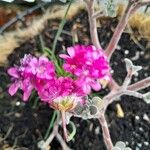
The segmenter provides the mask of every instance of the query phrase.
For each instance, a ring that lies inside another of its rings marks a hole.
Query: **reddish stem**
[[[112,143],[109,131],[106,119],[105,118],[104,114],[102,114],[101,116],[100,114],[99,121],[100,122],[102,129],[103,137],[105,144],[107,148],[107,150],[112,150],[113,146],[113,143]]]
[[[105,52],[109,59],[110,59],[112,55],[115,50],[118,43],[125,28],[128,22],[128,19],[132,10],[132,5],[129,3],[124,13],[124,14],[120,20],[116,28],[114,33],[108,46],[109,47],[107,47]]]
[[[116,28],[112,38],[111,39],[111,40],[105,52],[106,52],[106,54],[108,57],[110,59],[115,50],[118,43],[125,28],[128,22],[129,18],[131,15],[132,14],[138,9],[143,6],[148,5],[150,4],[150,1],[147,1],[143,2],[131,3],[129,2],[127,7],[124,13],[124,14],[119,22],[119,23]]]
[[[66,125],[66,118],[65,111],[61,111],[62,121],[62,125],[64,134],[64,138],[67,142],[68,141],[68,137]]]
[[[90,34],[92,42],[96,47],[101,49],[101,47],[98,37],[97,30],[97,26],[96,19],[97,18],[93,17],[94,13],[94,0],[91,0],[87,1],[89,0],[84,0],[86,4],[88,13],[90,28]]]
[[[127,89],[132,91],[136,91],[141,90],[150,86],[150,77],[147,78],[142,80],[129,86],[128,87]]]

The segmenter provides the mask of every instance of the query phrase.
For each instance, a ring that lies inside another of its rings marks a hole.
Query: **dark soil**
[[[35,109],[33,106],[35,97],[31,98],[29,103],[24,104],[21,100],[21,93],[18,92],[16,96],[10,97],[7,92],[7,88],[10,81],[8,76],[6,73],[6,67],[1,67],[0,70],[1,79],[0,96],[0,149],[2,150],[8,147],[16,146],[23,150],[23,147],[29,150],[37,150],[36,143],[43,138],[49,123],[53,110],[46,105],[40,103]],[[116,108],[116,102],[109,106],[106,115],[110,130],[111,137],[114,144],[118,141],[123,141],[134,150],[150,150],[150,105],[146,104],[143,100],[137,98],[126,96],[122,96],[121,99],[120,104],[124,112],[125,116],[122,118],[117,117]],[[130,58],[137,65],[143,65],[143,70],[139,72],[139,75],[133,78],[132,83],[150,76],[150,49],[141,50],[131,38],[131,37],[128,33],[124,33],[111,60],[111,65],[114,72],[113,76],[120,85],[126,76],[126,71],[124,62],[124,58]],[[103,141],[101,128],[97,120],[84,120],[77,118],[72,118],[72,121],[76,124],[77,130],[74,140],[67,144],[74,150],[106,150]],[[87,16],[86,12],[83,12],[73,18],[72,21],[68,21],[65,26],[64,31],[70,32],[75,24],[81,24],[83,27],[78,27],[76,31],[78,36],[78,43],[83,43],[90,44]],[[9,64],[8,67],[18,63],[20,58],[26,53],[36,54],[40,46],[39,42],[36,42],[38,37],[26,42],[19,47],[15,49],[13,54],[8,57]],[[113,30],[117,23],[117,18],[112,19],[106,19],[100,22],[104,25],[100,28],[98,28],[99,38],[104,49],[112,36]],[[58,26],[58,20],[53,20],[47,28],[43,31],[41,35],[46,46],[51,48],[52,43],[56,32],[53,28],[54,24]],[[58,53],[63,50],[63,46],[67,47],[72,45],[72,38],[64,33],[59,40],[56,48]],[[61,149],[61,148],[58,142],[54,140],[50,149],[57,150]],[[145,48],[147,43],[146,39],[142,39],[139,41]],[[99,93],[102,97],[108,90],[104,90]],[[150,88],[140,91],[145,92],[150,91]]]

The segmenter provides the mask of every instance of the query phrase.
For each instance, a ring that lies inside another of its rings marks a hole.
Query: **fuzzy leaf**
[[[127,145],[123,142],[121,141],[118,141],[112,149],[113,150],[133,150],[130,148],[125,146]]]
[[[89,105],[90,114],[92,115],[96,115],[98,113],[98,109],[95,105],[91,105],[90,107]]]
[[[112,150],[122,150],[118,147],[113,147]]]
[[[124,60],[126,64],[126,68],[128,73],[131,69],[132,71],[132,73],[135,74],[140,70],[143,68],[140,66],[135,66],[130,59],[126,58]]]
[[[124,142],[120,141],[118,141],[115,146],[119,147],[120,148],[125,148],[125,146],[126,146]]]
[[[149,104],[150,102],[150,92],[149,92],[143,95],[143,97],[144,101]]]

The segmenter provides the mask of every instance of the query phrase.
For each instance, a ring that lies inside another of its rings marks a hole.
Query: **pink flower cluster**
[[[104,53],[102,49],[98,49],[94,46],[91,46],[77,45],[73,47],[70,47],[67,49],[68,55],[62,54],[59,56],[65,60],[64,69],[69,72],[76,76],[77,80],[77,84],[82,85],[83,91],[88,94],[90,94],[91,90],[91,88],[95,90],[95,91],[99,91],[101,89],[100,80],[104,79],[109,81],[110,79],[110,68],[108,63],[107,58]]]
[[[62,54],[59,56],[65,60],[64,66],[63,66],[66,71],[72,73],[73,78],[69,77],[57,77],[54,64],[45,57],[40,57],[38,58],[31,55],[27,55],[22,59],[20,61],[20,66],[15,66],[9,69],[8,68],[8,73],[12,78],[13,83],[10,85],[9,90],[10,95],[14,95],[20,88],[23,92],[23,101],[27,101],[33,89],[35,89],[40,97],[41,101],[49,103],[51,107],[56,109],[68,111],[75,107],[77,103],[84,103],[83,97],[91,92],[91,88],[97,91],[101,89],[101,86],[99,80],[102,79],[110,79],[109,69],[110,69],[105,55],[102,50],[97,49],[93,46],[88,46],[76,45],[76,46],[68,48],[67,51],[69,55]]]
[[[82,96],[85,96],[85,94],[82,90],[82,88],[77,85],[75,80],[71,78],[67,77],[59,77],[58,79],[55,73],[55,69],[54,64],[45,57],[39,57],[39,58],[29,55],[25,55],[25,57],[24,58],[20,60],[20,66],[18,66],[12,67],[8,69],[8,74],[12,76],[12,81],[14,82],[10,85],[9,90],[10,95],[12,96],[16,93],[19,88],[23,91],[23,101],[27,101],[33,89],[37,91],[40,98],[42,102],[48,102],[53,108],[58,109],[60,108],[56,108],[56,104],[62,104],[64,105],[62,109],[69,110],[74,107],[78,103],[84,103]],[[66,97],[69,102],[64,104],[64,98],[66,101]]]
[[[23,92],[23,100],[26,101],[27,101],[31,93],[34,88],[38,91],[40,84],[38,83],[43,82],[43,83],[54,78],[55,74],[55,69],[53,63],[49,61],[46,57],[42,57],[38,58],[30,55],[25,55],[25,57],[24,58],[20,60],[20,66],[16,66],[8,69],[8,73],[11,77],[12,75],[12,80],[14,81],[9,88],[9,91],[10,95],[14,95],[17,91],[20,88]]]

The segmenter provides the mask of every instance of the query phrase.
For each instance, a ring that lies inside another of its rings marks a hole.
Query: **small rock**
[[[149,144],[149,142],[145,141],[144,143],[147,147]]]
[[[100,129],[101,128],[97,127],[95,129],[95,133],[97,136],[100,132]]]
[[[150,121],[150,120],[147,114],[144,114],[143,117],[144,120],[148,122]]]
[[[138,120],[141,118],[139,116],[135,116],[135,119]]]
[[[129,50],[125,50],[125,52],[124,52],[126,55],[129,54]]]
[[[142,147],[142,144],[141,143],[137,143],[138,148],[139,147]]]

